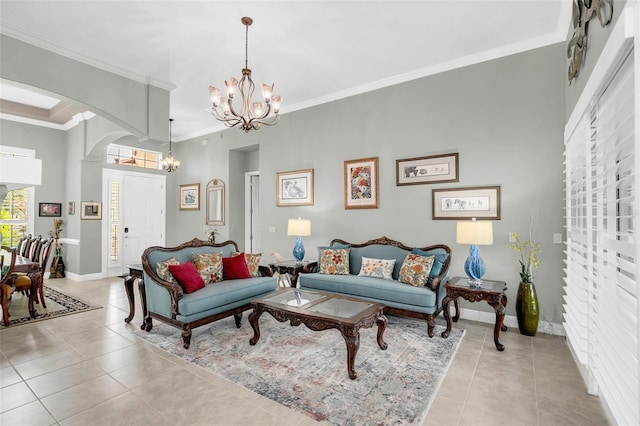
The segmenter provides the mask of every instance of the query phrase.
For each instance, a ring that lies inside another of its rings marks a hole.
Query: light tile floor
[[[103,307],[97,310],[0,330],[0,425],[19,425],[194,425],[313,425],[315,421],[145,343],[131,334],[141,323],[140,304],[136,293],[136,315],[130,325],[123,322],[128,313],[128,305],[121,278],[112,278],[81,283],[66,279],[47,280],[46,284]],[[453,326],[466,328],[467,332],[423,425],[608,425],[598,398],[588,395],[564,339],[548,336],[526,337],[513,330],[500,334],[506,349],[502,354],[494,349],[492,325],[462,321]]]

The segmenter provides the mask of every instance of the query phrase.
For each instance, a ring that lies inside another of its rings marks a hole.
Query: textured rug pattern
[[[264,314],[260,319],[261,338],[254,347],[248,344],[253,332],[245,316],[241,328],[237,330],[231,317],[193,331],[190,349],[183,349],[180,330],[156,321],[150,333],[138,330],[137,335],[165,350],[274,401],[304,413],[312,418],[338,425],[385,425],[420,424],[425,416],[464,335],[464,330],[453,329],[448,339],[441,338],[440,334],[445,327],[437,324],[434,337],[428,338],[426,321],[388,316],[389,323],[384,335],[388,350],[380,350],[376,340],[376,327],[360,329],[360,347],[356,356],[355,369],[358,376],[356,380],[349,380],[346,364],[346,345],[339,331],[333,330],[314,332],[304,326],[292,327],[288,322],[279,323],[268,314]]]
[[[44,286],[43,290],[47,308],[43,308],[40,304],[34,304],[39,316],[35,318],[31,318],[28,312],[28,297],[18,293],[13,293],[10,308],[9,306],[10,320],[9,327],[15,326],[77,313],[100,308],[100,306],[92,305],[60,291]],[[4,323],[0,321],[1,328],[5,328]]]

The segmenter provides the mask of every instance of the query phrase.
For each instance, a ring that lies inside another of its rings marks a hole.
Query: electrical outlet
[[[270,226],[269,228],[269,232],[271,233],[275,233],[276,231],[276,227],[274,226]]]
[[[510,243],[515,243],[516,241],[516,233],[514,232],[509,232],[509,236],[508,239]]]
[[[562,234],[558,233],[554,233],[553,236],[553,240],[554,244],[562,244]]]

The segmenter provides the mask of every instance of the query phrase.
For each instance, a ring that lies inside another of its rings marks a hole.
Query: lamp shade
[[[309,219],[304,219],[298,218],[296,219],[288,219],[288,225],[287,236],[311,236],[311,223]]]
[[[471,221],[463,221],[457,222],[456,242],[459,244],[484,245],[489,245],[493,244],[493,223],[490,221],[479,221],[473,220]]]

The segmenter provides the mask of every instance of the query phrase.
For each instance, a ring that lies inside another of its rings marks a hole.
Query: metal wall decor
[[[596,15],[602,27],[606,26],[610,23],[613,13],[613,4],[612,0],[574,0],[573,9],[573,23],[574,31],[571,39],[569,40],[567,48],[567,57],[569,58],[568,79],[570,84],[577,75],[582,65],[587,45],[588,22]]]

